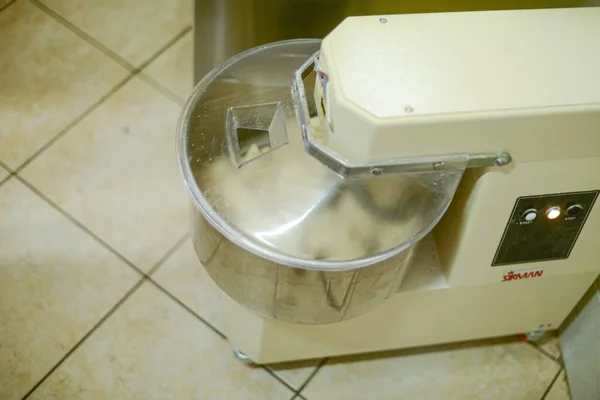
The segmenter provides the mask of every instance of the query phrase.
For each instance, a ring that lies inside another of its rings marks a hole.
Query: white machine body
[[[299,325],[263,318],[226,299],[226,334],[232,344],[258,363],[266,363],[428,345],[558,328],[600,272],[600,205],[594,206],[600,185],[600,8],[349,17],[323,40],[318,67],[325,77],[314,92],[323,99],[320,113],[324,145],[347,163],[362,164],[463,155],[467,157],[505,152],[513,158],[508,165],[467,169],[451,205],[431,237],[421,246],[420,254],[397,294],[380,307],[358,318],[329,325]]]

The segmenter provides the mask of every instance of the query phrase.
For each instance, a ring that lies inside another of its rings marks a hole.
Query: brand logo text
[[[533,278],[541,277],[543,273],[544,269],[542,267],[537,269],[518,271],[509,271],[503,275],[503,282]]]

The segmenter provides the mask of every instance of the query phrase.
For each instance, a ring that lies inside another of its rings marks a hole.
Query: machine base
[[[297,360],[424,346],[517,334],[538,330],[556,330],[599,274],[595,271],[563,276],[552,276],[484,285],[453,288],[447,285],[441,269],[437,266],[420,265],[410,271],[400,291],[384,304],[369,313],[357,318],[329,325],[302,325],[285,323],[261,317],[229,299],[225,303],[225,333],[233,347],[243,352],[249,359],[258,364],[266,364]]]

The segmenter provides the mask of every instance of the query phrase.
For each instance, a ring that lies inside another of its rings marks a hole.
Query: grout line
[[[84,343],[86,339],[106,321],[123,303],[128,298],[140,287],[142,283],[147,281],[151,283],[222,338],[226,340],[225,335],[150,277],[153,273],[181,247],[190,236],[189,232],[179,239],[171,249],[157,262],[152,266],[148,274],[145,273],[91,231],[81,223],[57,205],[25,179],[15,173],[8,176],[13,176],[25,185],[48,204],[81,229],[141,275],[141,279],[91,328],[61,359],[58,363],[51,368],[26,394],[23,398],[23,400],[27,399],[56,369],[60,367],[71,354]],[[320,368],[327,360],[324,358],[298,390],[297,390],[266,366],[258,366],[294,393],[293,399],[305,399],[300,394],[300,392],[316,374]]]
[[[146,279],[147,278],[142,277],[103,317],[66,353],[32,388],[23,396],[22,400],[26,399],[57,369],[65,362],[67,358],[85,342],[89,336],[99,328],[122,304],[139,288]]]
[[[0,187],[12,177],[15,173],[15,172],[4,163],[1,160],[0,162],[0,170],[3,168],[8,173],[6,177],[0,180]],[[1,13],[1,9],[0,11]]]
[[[150,269],[150,271],[154,271],[164,264],[175,252],[183,245],[190,235],[189,231],[173,245]],[[150,277],[150,272],[143,275],[144,276],[149,279]]]
[[[127,68],[130,72],[130,74],[114,86],[111,90],[90,106],[81,114],[74,119],[63,129],[14,170],[14,174],[21,171],[54,143],[68,132],[83,119],[89,115],[109,98],[124,86],[128,82],[136,76],[143,80],[171,100],[181,106],[185,103],[183,100],[166,88],[146,75],[141,73],[141,67],[139,70],[131,65]],[[191,26],[188,26],[178,34],[164,47],[160,49],[143,64],[144,67],[158,57],[191,30]],[[37,0],[30,0],[40,7],[65,21],[66,24],[71,24],[65,20]],[[96,44],[92,42],[90,43],[95,46]]]
[[[0,160],[0,167],[4,168],[6,170],[10,173],[12,173],[12,169],[10,167]]]
[[[295,393],[288,399],[291,400],[306,400],[306,398],[301,395],[297,393]]]
[[[76,26],[47,6],[38,0],[29,0],[29,1],[65,27],[106,55],[114,61],[131,72],[136,72],[136,67],[121,57],[115,52],[107,47],[97,40]]]
[[[197,319],[204,324],[222,338],[222,339],[227,340],[226,336],[220,331],[188,306],[163,287],[153,279],[149,276],[147,276],[147,280],[153,284],[161,291],[191,314]],[[298,393],[294,387],[293,387],[266,366],[261,365],[257,365],[257,367],[261,368],[278,381],[294,393],[294,395]]]
[[[181,31],[170,40],[150,57],[145,61],[140,64],[135,70],[137,71],[141,71],[158,58],[179,41],[189,32],[192,30],[192,26],[188,25]]]
[[[314,370],[300,387],[297,391],[297,394],[300,395],[302,391],[306,388],[309,383],[316,375],[329,359],[330,358],[324,358],[317,366]]]
[[[103,103],[121,88],[135,76],[135,74],[130,74],[120,82],[107,93],[89,107],[81,114],[73,120],[57,134],[47,142],[39,149],[18,167],[13,172],[18,173],[22,171],[22,170],[59,139],[62,137]]]
[[[147,275],[130,261],[122,255],[79,221],[69,214],[36,188],[29,182],[19,175],[14,175],[16,179],[17,179],[50,205],[52,207],[74,224],[97,241],[103,246],[143,277]]]
[[[146,277],[149,282],[150,282],[170,298],[186,310],[193,316],[213,331],[223,339],[227,340],[226,336],[220,331],[197,313],[183,302],[171,293],[152,278],[149,273]],[[298,393],[296,389],[280,377],[267,366],[259,365],[256,366],[262,369],[294,393],[295,396]],[[184,244],[189,236],[189,232],[179,241],[169,253],[169,255],[175,252],[177,248]],[[152,268],[152,272],[159,267],[157,266]],[[164,256],[165,261],[169,256]]]
[[[563,367],[561,367],[553,378],[543,394],[542,395],[540,399],[540,400],[544,400],[545,399],[552,388],[554,384],[557,380],[563,370]]]
[[[192,26],[188,25],[146,60],[136,67],[94,38],[61,16],[38,0],[28,0],[70,30],[82,39],[87,42],[123,67],[130,71],[133,75],[137,75],[164,95],[174,101],[179,105],[183,105],[184,101],[177,95],[154,80],[141,72],[145,68],[164,53],[187,34],[192,30]]]
[[[293,392],[294,397],[297,393],[296,389],[283,379],[276,374],[276,373],[266,366],[264,365],[256,365],[261,368],[265,371],[275,379],[285,386],[287,388]]]
[[[138,73],[159,57],[173,45],[181,39],[192,30],[192,26],[188,25],[172,38],[163,46],[155,52],[145,61],[141,63],[137,67],[131,63],[90,35],[44,4],[39,0],[28,0],[82,39],[90,44],[126,69],[134,73]]]
[[[154,274],[164,263],[166,261],[177,251],[186,243],[190,236],[189,232],[185,233],[167,253],[153,266],[150,269],[145,275],[150,276]]]
[[[558,359],[548,352],[539,346],[529,341],[526,341],[527,345],[528,344],[547,357],[558,364],[562,367],[563,365],[562,361],[559,359]]]
[[[162,94],[169,99],[176,103],[177,105],[182,106],[184,105],[185,101],[176,94],[152,78],[147,75],[142,71],[137,75],[139,79],[143,80],[146,83],[151,86]]]
[[[154,273],[168,258],[182,246],[189,237],[189,232],[179,239],[171,249],[156,263],[151,268],[147,275],[84,225],[60,207],[30,183],[17,174],[21,171],[42,153],[121,88],[136,75],[173,101],[180,105],[185,102],[181,98],[148,76],[140,72],[187,34],[192,29],[191,25],[185,28],[154,54],[137,68],[122,58],[116,53],[71,23],[38,0],[28,0],[44,12],[123,67],[131,73],[97,101],[89,107],[13,171],[6,166],[9,175],[0,182],[0,186],[13,176],[26,186],[58,212],[94,239],[141,275],[141,279],[74,345],[48,373],[43,376],[25,395],[23,399],[27,398],[78,348],[82,345],[93,332],[97,329],[146,281],[150,282],[220,336],[225,339],[224,334],[210,324],[160,285],[150,278],[150,274]],[[1,12],[18,0],[14,0],[0,8]],[[289,386],[278,377],[274,376],[281,382]]]
[[[260,366],[263,368],[272,376],[294,392],[294,394],[290,400],[293,400],[297,398],[302,399],[305,398],[301,395],[301,391],[305,388],[308,383],[316,374],[320,369],[326,362],[329,359],[327,358],[322,359],[309,376],[300,386],[298,389],[295,388],[278,375],[276,371],[272,370],[269,366]]]
[[[97,101],[89,107],[13,171],[6,166],[9,175],[0,182],[0,186],[13,176],[26,186],[53,208],[94,239],[141,275],[141,279],[74,345],[48,373],[43,376],[25,395],[23,399],[27,398],[78,348],[82,345],[93,332],[97,329],[146,281],[150,282],[225,340],[224,334],[210,324],[177,298],[149,277],[170,257],[170,256],[182,246],[189,237],[189,232],[179,239],[176,243],[146,274],[84,225],[60,207],[30,183],[17,174],[21,171],[42,153],[121,88],[136,75],[173,101],[180,105],[185,102],[181,98],[145,74],[141,73],[142,69],[146,67],[187,34],[192,29],[189,25],[137,68],[95,39],[37,0],[28,0],[32,3],[81,38],[86,41],[120,65],[129,70],[130,74]],[[14,0],[0,8],[0,12],[4,10],[18,0]],[[275,375],[273,376],[294,392],[294,389]]]
[[[182,107],[185,101],[176,94],[143,72],[143,70],[179,41],[192,30],[192,26],[188,25],[164,46],[160,49],[152,56],[138,67],[137,72],[139,72],[139,78],[143,80],[148,84]]]
[[[199,320],[221,337],[221,338],[226,339],[226,336],[215,327],[213,326],[188,306],[172,294],[158,283],[151,277],[148,276],[148,281],[155,285],[159,289],[174,301],[181,306]]]
[[[133,293],[145,282],[149,281],[149,277],[142,273],[142,277],[138,281],[108,312],[93,326],[91,330],[87,332],[63,358],[38,382],[34,386],[23,398],[24,400],[32,394],[56,369],[79,347],[84,343],[86,339],[102,325]],[[182,240],[181,238],[159,261],[157,261],[151,269],[155,269],[159,267],[180,247]],[[187,238],[189,234],[185,234],[184,238]]]
[[[0,181],[0,188],[4,183],[8,182],[13,175],[12,173],[9,173],[4,179]]]
[[[15,3],[16,3],[17,0],[12,0],[10,1],[4,5],[2,6],[0,6],[0,12],[4,11],[5,10],[9,7]]]

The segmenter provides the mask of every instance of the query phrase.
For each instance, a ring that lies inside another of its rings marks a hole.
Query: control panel
[[[501,241],[492,262],[493,266],[542,261],[558,260],[568,258],[572,250],[598,195],[599,191],[580,192],[553,194],[521,197],[517,199]]]

